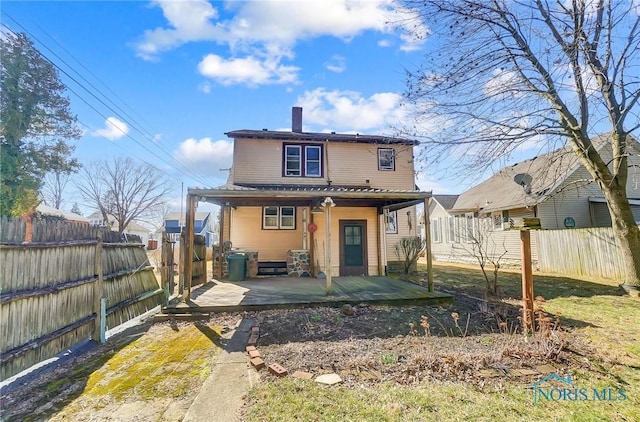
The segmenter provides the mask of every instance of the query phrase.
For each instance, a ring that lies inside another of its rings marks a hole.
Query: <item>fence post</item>
[[[102,260],[103,240],[103,235],[102,231],[99,231],[97,237],[97,241],[95,253],[95,273],[97,278],[94,284],[94,304],[93,308],[96,316],[92,338],[100,343],[104,343],[105,339],[105,335],[103,330],[106,325],[106,317],[102,311],[102,301],[104,294],[104,286]]]
[[[173,268],[169,268],[168,249],[167,233],[163,230],[161,240],[161,269],[160,273],[161,277],[161,286],[165,292],[165,306],[168,305],[170,295],[169,286],[169,278],[170,270],[172,275]]]

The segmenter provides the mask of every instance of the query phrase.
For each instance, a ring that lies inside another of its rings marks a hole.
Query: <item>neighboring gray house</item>
[[[491,247],[495,249],[495,253],[501,253],[506,250],[505,262],[514,261],[519,262],[520,244],[518,232],[505,230],[524,217],[538,217],[543,229],[561,229],[611,226],[611,219],[602,193],[573,152],[565,148],[505,167],[489,178],[459,195],[433,195],[430,210],[432,246],[435,259],[450,261],[473,261],[473,256],[469,253],[471,241],[469,233],[476,233],[480,229],[491,232]],[[640,144],[634,140],[629,147],[629,171],[627,193],[636,220],[640,225]],[[606,161],[611,159],[610,144],[602,142],[600,151]],[[536,238],[532,235],[532,253],[535,261],[537,254]]]
[[[148,245],[148,241],[152,230],[142,225],[139,221],[133,220],[127,226],[123,234],[128,235],[136,235],[140,237],[141,241],[145,246]],[[88,216],[89,224],[97,226],[108,227],[112,230],[117,231],[118,225],[114,215],[108,215],[108,221],[104,221],[102,214],[97,211]]]

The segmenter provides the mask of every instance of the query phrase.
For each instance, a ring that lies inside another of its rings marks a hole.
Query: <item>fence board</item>
[[[92,335],[97,310],[94,302],[96,281],[96,252],[98,234],[102,233],[105,243],[100,254],[105,278],[104,293],[111,310],[107,317],[107,325],[112,328],[162,303],[163,296],[139,238],[131,235],[126,240],[133,243],[113,243],[122,241],[118,233],[82,224],[33,219],[33,235],[31,243],[25,243],[25,220],[2,217],[0,221],[0,337],[2,341],[0,345],[0,379],[5,379],[40,361],[51,357]]]
[[[612,227],[600,227],[598,228],[570,229],[566,230],[546,230],[538,231],[538,267],[539,271],[558,273],[569,275],[590,276],[617,279],[625,277],[622,262],[614,236]]]

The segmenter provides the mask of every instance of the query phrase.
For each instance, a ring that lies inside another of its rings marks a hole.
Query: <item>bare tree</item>
[[[45,204],[60,210],[64,200],[64,192],[71,178],[71,173],[69,172],[58,171],[48,172],[44,179],[41,191],[42,198]]]
[[[633,132],[640,128],[639,104],[640,96],[640,7],[636,1],[586,0],[527,1],[487,0],[406,0],[413,13],[411,18],[430,25],[431,37],[428,42],[436,45],[435,51],[429,54],[421,68],[408,72],[407,99],[415,111],[413,127],[404,129],[410,135],[422,138],[432,164],[444,163],[447,157],[458,156],[465,165],[486,166],[500,161],[527,143],[549,151],[565,145],[574,153],[601,190],[607,202],[625,270],[625,288],[637,290],[640,285],[640,231],[634,220],[626,189]],[[426,135],[425,122],[438,123],[438,133]],[[597,145],[604,140],[607,146]]]
[[[485,218],[474,219],[472,226],[463,225],[458,228],[467,236],[465,240],[454,244],[454,249],[458,248],[463,250],[477,260],[486,282],[486,295],[490,297],[496,297],[500,295],[501,291],[499,283],[499,273],[501,266],[502,260],[508,252],[505,242],[500,245],[496,242],[496,236],[493,235],[493,219],[484,217]]]
[[[404,274],[408,274],[411,270],[416,268],[417,261],[420,253],[425,248],[425,242],[419,237],[402,237],[394,246],[394,251],[398,259],[402,261]]]
[[[117,231],[122,234],[130,222],[136,218],[154,213],[164,205],[165,198],[171,188],[171,184],[160,170],[148,164],[135,162],[130,158],[115,158],[111,161],[100,161],[86,167],[79,173],[81,177],[77,184],[78,188],[86,201],[102,214],[104,221],[108,221],[111,214],[114,218],[118,226]]]

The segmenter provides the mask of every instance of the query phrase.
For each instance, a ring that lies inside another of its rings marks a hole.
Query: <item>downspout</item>
[[[384,229],[382,213],[382,208],[378,206],[377,211],[378,220],[377,229],[377,245],[378,254],[377,252],[378,268],[378,276],[386,275],[384,271],[382,258],[383,238]]]
[[[303,230],[302,237],[302,248],[303,250],[307,250],[308,241],[307,220],[307,208],[305,207],[303,208],[302,219]]]
[[[329,145],[329,139],[325,139],[325,146],[324,150],[325,160],[325,165],[326,177],[327,185],[331,185],[330,173],[329,168],[329,151],[328,153]]]

